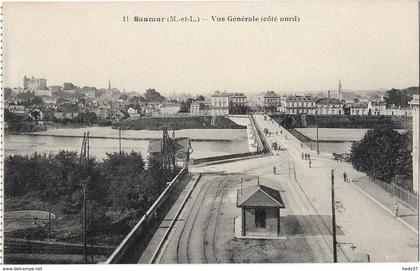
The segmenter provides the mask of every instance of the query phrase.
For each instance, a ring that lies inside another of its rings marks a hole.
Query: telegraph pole
[[[87,192],[86,192],[89,179],[89,176],[83,176],[83,181],[82,185],[83,193],[83,231],[84,253],[84,260],[86,264],[88,262],[87,247]],[[89,173],[89,132],[85,132],[83,138],[80,157],[80,164],[83,175],[88,175]]]
[[[86,195],[86,185],[83,185],[83,193],[84,211],[83,228],[84,234],[83,232],[84,246],[84,258],[86,264],[88,262],[87,247],[87,220]]]
[[[337,249],[336,230],[335,209],[335,204],[334,185],[334,170],[331,170],[331,190],[332,208],[332,226],[333,244],[333,262],[336,263],[337,263]]]
[[[120,155],[122,152],[121,137],[121,127],[119,127],[119,151]]]
[[[49,241],[51,241],[52,231],[52,227],[51,222],[52,224],[51,213],[51,208],[49,208]]]
[[[319,137],[318,122],[318,110],[316,110],[316,135],[317,151],[318,156],[319,154]]]

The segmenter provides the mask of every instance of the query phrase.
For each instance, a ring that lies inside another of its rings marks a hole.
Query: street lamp
[[[336,227],[335,208],[335,204],[334,185],[334,170],[331,170],[331,191],[332,217],[332,223],[333,251],[333,262],[336,263],[337,263],[337,248],[336,231]]]
[[[319,151],[319,136],[318,121],[318,108],[316,108],[316,134],[317,150],[317,151],[318,156],[320,152]]]

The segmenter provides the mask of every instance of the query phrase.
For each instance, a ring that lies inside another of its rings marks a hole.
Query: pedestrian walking
[[[308,160],[311,160],[310,155],[308,152]]]
[[[312,164],[311,160],[309,160],[309,168],[311,168],[311,164]]]
[[[345,171],[343,174],[344,183],[345,182],[347,182],[347,175]]]
[[[398,217],[399,209],[399,208],[397,200],[395,200],[394,207],[394,212],[396,219]]]
[[[276,168],[277,167],[273,166],[273,174],[276,175]]]

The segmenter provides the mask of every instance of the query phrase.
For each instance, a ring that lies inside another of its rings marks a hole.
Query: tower
[[[341,102],[342,98],[342,89],[341,80],[339,80],[338,89],[338,98]]]
[[[111,89],[111,84],[110,79],[109,77],[108,87],[108,91],[112,90]]]
[[[28,88],[28,77],[27,79],[26,74],[23,79],[23,89],[27,90]]]

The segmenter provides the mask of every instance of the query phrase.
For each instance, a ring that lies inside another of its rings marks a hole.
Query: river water
[[[352,143],[355,141],[360,141],[368,130],[368,129],[330,128],[319,128],[318,132],[318,136],[320,140],[327,141],[334,141],[332,142],[320,142],[319,145],[320,152],[328,153],[332,153],[334,152],[339,153],[350,152]],[[307,142],[304,144],[316,151],[316,128],[296,128],[296,130],[314,141],[311,142]],[[408,131],[401,129],[396,129],[400,133],[404,133]],[[340,142],[334,142],[336,141],[342,141]]]
[[[29,135],[9,135],[5,136],[5,155],[41,153],[56,153],[62,150],[76,151],[80,152],[82,142],[82,138],[74,137],[59,137],[59,135],[72,136],[78,136],[82,137],[85,131],[89,131],[91,137],[116,137],[111,139],[106,139],[90,138],[90,153],[100,159],[106,158],[106,153],[118,152],[119,148],[118,131],[109,127],[90,127],[88,128],[66,129],[53,129],[43,132],[39,132],[43,136]],[[249,150],[246,129],[187,129],[175,131],[176,137],[182,137],[184,136],[203,141],[191,141],[193,151],[190,158],[198,158],[248,152]],[[135,151],[140,152],[146,157],[149,140],[133,140],[136,138],[162,138],[162,131],[132,130],[122,130],[122,138],[134,138],[132,139],[122,139],[122,149],[125,151]],[[223,141],[209,141],[213,139],[221,140]],[[172,130],[168,133],[172,136]]]

